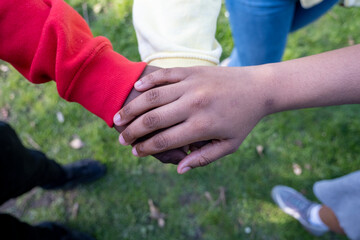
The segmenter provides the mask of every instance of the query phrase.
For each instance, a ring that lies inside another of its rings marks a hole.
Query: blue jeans
[[[321,3],[309,9],[305,9],[301,7],[299,0],[226,0],[226,5],[227,9],[230,14],[230,24],[232,31],[235,46],[230,57],[230,61],[229,66],[247,66],[256,65],[281,61],[285,48],[288,34],[301,28],[316,20],[334,6],[339,0],[325,0]]]

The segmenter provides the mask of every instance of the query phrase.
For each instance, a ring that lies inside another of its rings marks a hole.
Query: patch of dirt
[[[5,212],[13,215],[18,218],[22,218],[29,210],[39,208],[49,208],[58,198],[64,199],[64,207],[67,213],[66,220],[76,218],[79,207],[78,203],[75,200],[77,195],[77,191],[44,191],[39,188],[34,188],[29,192],[15,199],[11,199],[0,206],[0,212]]]

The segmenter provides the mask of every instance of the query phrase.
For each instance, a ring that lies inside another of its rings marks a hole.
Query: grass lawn
[[[258,125],[235,154],[228,156],[205,168],[193,170],[183,176],[177,175],[175,166],[163,165],[150,157],[138,159],[131,155],[130,148],[120,146],[117,141],[118,134],[78,105],[66,102],[58,97],[54,83],[33,86],[11,67],[7,72],[0,71],[0,117],[7,120],[17,131],[26,146],[39,148],[61,163],[68,163],[80,158],[89,157],[98,159],[108,166],[108,173],[106,177],[94,184],[66,192],[59,191],[49,193],[37,189],[2,208],[28,222],[49,220],[63,222],[74,228],[91,233],[98,239],[155,239],[160,240],[181,239],[315,239],[295,221],[283,213],[275,206],[270,197],[271,188],[278,184],[289,185],[301,191],[309,198],[315,200],[312,190],[313,183],[318,180],[338,177],[359,169],[360,161],[360,108],[356,105],[294,111],[269,116]],[[360,9],[336,8],[314,24],[290,36],[284,59],[292,59],[346,46],[360,42]],[[133,61],[139,61],[135,32],[132,27],[131,0],[68,0],[70,4],[83,15],[86,14],[94,34],[107,36],[113,43],[115,49]],[[230,54],[232,47],[231,34],[223,8],[219,21],[217,36],[224,49],[223,58]],[[151,219],[148,202],[151,198],[162,213],[166,214],[164,227],[159,227],[156,220]],[[77,151],[68,145],[76,135],[86,144]],[[337,235],[327,234],[319,239],[346,239]],[[295,163],[302,169],[301,175],[295,175],[293,169]],[[60,111],[66,120],[61,124],[56,116]],[[263,154],[259,155],[256,150],[257,146],[264,146]]]

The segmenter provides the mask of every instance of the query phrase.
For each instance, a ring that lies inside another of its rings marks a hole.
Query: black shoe
[[[47,233],[45,234],[48,235],[52,237],[52,239],[67,240],[95,240],[94,238],[84,233],[77,231],[71,230],[61,224],[54,222],[44,222],[34,226],[37,228],[43,230]]]
[[[63,166],[64,172],[65,170],[66,175],[64,179],[56,182],[57,183],[51,183],[40,186],[44,189],[49,190],[53,190],[62,189],[64,190],[71,189],[81,184],[93,182],[94,181],[105,175],[106,171],[106,166],[97,161],[89,159],[83,159],[67,165]]]

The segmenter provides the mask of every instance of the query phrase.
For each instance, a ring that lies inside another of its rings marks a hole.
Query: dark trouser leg
[[[60,181],[65,177],[65,173],[61,166],[52,160],[48,159],[44,154],[38,151],[30,150],[25,148],[20,141],[15,132],[9,125],[3,122],[0,122],[0,205],[9,199],[14,198],[28,191],[34,187],[45,184]],[[45,229],[38,228],[22,222],[15,218],[7,214],[0,214],[1,236],[9,236],[9,239],[55,239],[58,234]]]
[[[7,239],[20,240],[50,240],[48,239],[54,240],[61,239],[58,233],[55,233],[47,229],[40,229],[42,228],[32,226],[26,223],[20,221],[16,218],[10,215],[6,214],[1,214],[0,212],[0,216],[1,236],[7,236],[6,240]]]
[[[25,148],[20,141],[15,132],[7,123],[0,122],[0,204],[1,204],[10,199],[19,196],[24,193],[37,186],[53,182],[60,181],[65,177],[65,173],[61,166],[54,161],[49,159],[41,152]]]

